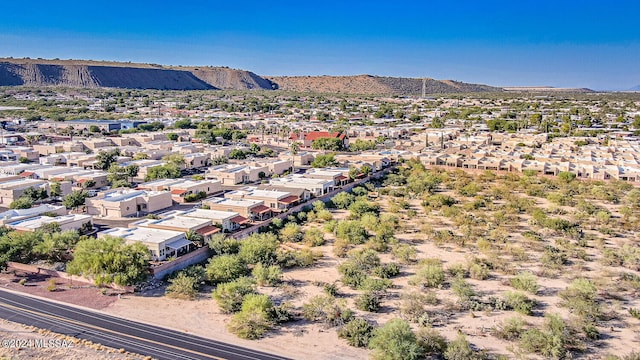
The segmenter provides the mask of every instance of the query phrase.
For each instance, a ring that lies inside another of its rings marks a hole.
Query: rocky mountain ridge
[[[385,77],[367,75],[345,76],[284,76],[264,77],[249,71],[220,67],[194,67],[83,60],[60,60],[0,58],[0,86],[62,86],[88,88],[116,88],[178,90],[244,90],[253,89],[329,93],[399,95],[418,95],[422,93],[423,79],[415,78]],[[485,85],[471,84],[449,80],[426,79],[426,92],[430,94],[441,93],[484,92],[502,91],[502,89]]]

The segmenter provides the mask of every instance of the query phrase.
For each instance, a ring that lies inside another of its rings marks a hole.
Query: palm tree
[[[300,144],[297,142],[292,142],[290,146],[290,150],[292,155],[292,161],[291,172],[292,174],[295,173],[295,155],[297,155],[300,148]]]

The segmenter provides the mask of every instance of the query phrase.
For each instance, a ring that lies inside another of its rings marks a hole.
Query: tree
[[[182,120],[177,120],[174,124],[174,128],[179,129],[190,129],[194,128],[194,127],[190,119],[180,119]]]
[[[11,202],[9,207],[12,209],[28,209],[32,207],[34,203],[32,199],[29,197],[22,196],[12,202]]]
[[[228,159],[242,160],[247,158],[247,152],[243,150],[239,149],[232,149],[228,155]]]
[[[168,140],[173,141],[177,141],[179,137],[180,136],[176,133],[167,133],[166,136]]]
[[[319,138],[312,141],[311,146],[313,149],[320,150],[335,151],[339,151],[343,150],[343,140],[338,138]]]
[[[311,164],[312,167],[317,168],[323,168],[327,167],[336,166],[338,165],[338,163],[335,159],[335,155],[333,154],[320,154],[316,156]]]
[[[169,163],[165,165],[152,167],[148,169],[147,174],[145,177],[145,181],[149,181],[153,180],[175,178],[181,178],[181,173],[180,168],[174,164]]]
[[[183,168],[185,165],[185,159],[183,155],[178,153],[173,153],[163,157],[162,160],[168,163],[164,166],[168,165],[172,165],[178,168],[179,169]]]
[[[375,330],[372,338],[369,343],[369,348],[373,351],[370,358],[380,360],[416,360],[422,357],[422,352],[421,348],[418,344],[416,336],[413,332],[408,322],[400,319],[392,319],[383,326]]]
[[[242,261],[239,256],[235,255],[225,254],[211,258],[206,268],[207,279],[213,283],[220,283],[229,282],[237,279],[246,274],[248,270],[246,266]]]
[[[105,171],[109,169],[113,163],[115,163],[117,159],[120,154],[120,150],[121,149],[117,148],[111,151],[100,151],[96,156],[96,163],[95,167],[101,170],[105,170]]]
[[[59,182],[55,181],[50,184],[50,195],[52,198],[56,198],[62,196],[61,185]]]
[[[63,205],[68,209],[78,209],[76,208],[85,204],[85,200],[88,196],[88,192],[82,190],[74,191],[65,197],[63,201]]]
[[[79,241],[75,248],[72,261],[67,264],[67,273],[93,278],[97,286],[113,283],[123,286],[135,284],[145,280],[148,274],[150,255],[149,249],[142,243],[125,244],[124,238],[106,236],[98,239],[88,239]]]
[[[252,274],[256,280],[257,284],[260,286],[275,286],[281,282],[282,275],[282,271],[279,265],[264,266],[260,263],[255,265]]]
[[[276,251],[278,247],[278,242],[276,236],[270,233],[263,233],[261,234],[253,234],[243,240],[240,246],[239,255],[243,262],[247,264],[254,264],[261,263],[264,265],[270,265],[276,262]]]

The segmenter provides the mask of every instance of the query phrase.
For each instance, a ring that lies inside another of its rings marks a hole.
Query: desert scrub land
[[[285,221],[276,221],[268,230],[240,241],[215,237],[209,244],[216,254],[206,266],[190,268],[171,278],[166,296],[207,302],[210,315],[230,333],[245,339],[256,339],[250,344],[297,358],[362,358],[385,359],[578,358],[637,359],[640,355],[633,352],[640,340],[640,251],[636,232],[640,223],[640,190],[625,182],[584,182],[564,173],[554,178],[540,177],[532,173],[500,175],[489,172],[473,175],[460,171],[426,169],[418,161],[407,161],[388,176],[334,197],[331,203],[316,202],[305,211],[291,216]],[[164,299],[173,306],[185,308],[187,300]]]

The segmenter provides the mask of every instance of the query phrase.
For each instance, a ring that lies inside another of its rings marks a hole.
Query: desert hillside
[[[0,59],[0,86],[62,86],[91,88],[104,87],[148,89],[193,90],[220,89],[240,90],[251,89],[274,89],[273,83],[251,72],[223,67],[176,67],[151,64],[140,64],[109,62],[70,60]]]
[[[382,77],[367,75],[358,75],[356,76],[294,76],[268,77],[268,79],[278,84],[279,89],[293,91],[305,91],[336,93],[363,94],[380,94],[413,95],[421,94],[423,81],[419,78]],[[502,91],[502,89],[485,85],[471,84],[447,80],[426,79],[426,90],[427,94]]]

